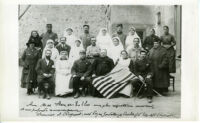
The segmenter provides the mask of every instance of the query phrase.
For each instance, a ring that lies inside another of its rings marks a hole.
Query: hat
[[[82,54],[86,54],[86,51],[84,50],[80,50],[80,52],[78,53]]]
[[[60,41],[66,41],[66,37],[60,37]]]
[[[52,24],[46,24],[47,27],[50,27],[48,26],[52,27]]]
[[[117,24],[116,28],[117,27],[119,27],[119,26],[123,27],[123,25],[121,24]]]
[[[33,40],[31,40],[25,44],[29,47],[30,44],[35,44],[37,43]]]
[[[85,26],[89,28],[89,25],[85,24],[82,26],[85,27]]]
[[[140,53],[141,55],[142,52],[146,54],[147,54],[147,51],[145,50],[141,50]]]
[[[96,38],[95,37],[91,37],[91,40],[96,40]]]
[[[69,30],[73,32],[73,29],[71,28],[67,28],[66,31],[70,31]]]
[[[79,41],[77,42],[81,43],[81,40],[80,39],[76,39],[75,42]]]

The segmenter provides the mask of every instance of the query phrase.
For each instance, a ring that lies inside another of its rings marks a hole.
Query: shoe
[[[152,103],[152,98],[147,98],[148,103]]]
[[[77,92],[74,97],[75,100],[77,98],[81,95]]]
[[[82,96],[85,97],[86,97],[86,95],[84,91],[83,90]]]
[[[45,94],[44,93],[43,99],[45,99],[47,95]]]
[[[49,100],[51,98],[49,94],[48,93],[46,98]]]

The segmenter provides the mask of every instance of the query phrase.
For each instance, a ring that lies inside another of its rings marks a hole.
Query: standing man
[[[89,27],[90,29],[89,25],[83,25],[84,34],[80,36],[80,40],[81,39],[83,44],[83,48],[86,50],[89,45],[91,45],[91,38],[94,37],[90,35],[89,32]]]
[[[169,33],[169,28],[168,26],[164,26],[163,29],[164,33],[161,37],[161,40],[162,46],[166,48],[167,50],[167,55],[169,62],[169,72],[171,73],[175,73],[176,71],[176,65],[175,61],[176,63],[175,59],[176,55],[174,47],[176,44],[176,43],[175,39],[173,35]]]
[[[47,32],[42,34],[41,37],[42,37],[43,49],[46,45],[47,40],[52,39],[54,42],[55,47],[58,43],[58,37],[56,33],[52,32],[52,24],[47,24],[46,26]]]
[[[125,48],[126,41],[125,43],[126,39],[126,35],[124,34],[123,33],[123,25],[121,24],[117,24],[116,28],[117,26],[117,32],[111,36],[114,37],[119,37],[123,46],[124,50]]]
[[[38,89],[39,97],[40,97],[42,90],[44,94],[43,98],[45,98],[50,99],[50,95],[52,91],[53,93],[54,85],[54,75],[55,69],[53,60],[49,59],[51,58],[52,51],[47,49],[47,50],[43,51],[45,52],[45,58],[39,60],[37,64],[36,69],[38,76],[37,78],[38,82]]]
[[[153,29],[150,30],[150,35],[146,37],[144,41],[143,42],[142,46],[145,50],[149,51],[153,46],[154,39],[155,40],[160,41],[160,38],[159,37],[155,35],[155,30]]]
[[[153,87],[162,94],[165,95],[166,95],[166,92],[168,92],[169,82],[169,67],[168,63],[167,52],[166,48],[165,48],[159,44],[161,43],[155,40],[154,42],[154,46],[153,47],[149,52],[149,57],[151,70],[153,74],[152,81],[153,79]]]
[[[134,61],[137,59],[138,59],[138,58],[140,54],[140,52],[142,49],[139,45],[139,38],[134,38],[133,41],[133,45],[129,45],[131,46],[127,47],[127,51],[130,59]]]
[[[66,45],[66,37],[61,37],[60,40],[60,45],[59,43],[56,47],[59,52],[59,55],[61,51],[67,51],[67,55],[69,56],[71,48],[67,43]]]
[[[73,90],[75,93],[75,94],[74,98],[78,98],[80,95],[80,87],[82,87],[82,94],[85,98],[86,89],[88,89],[89,84],[91,80],[90,73],[91,75],[91,65],[90,61],[86,59],[86,52],[83,50],[82,49],[79,53],[80,59],[76,60],[73,65],[71,71],[72,76]]]
[[[90,58],[98,57],[100,54],[100,47],[96,45],[96,39],[97,38],[93,37],[91,39],[91,45],[87,47],[86,56]]]

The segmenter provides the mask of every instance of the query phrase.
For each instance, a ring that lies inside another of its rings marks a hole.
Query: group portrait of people
[[[23,67],[21,81],[21,87],[27,89],[27,94],[30,95],[37,93],[40,98],[49,99],[54,96],[63,97],[74,96],[74,98],[84,97],[88,95],[101,98],[112,98],[122,96],[129,98],[134,97],[147,98],[148,103],[151,103],[153,98],[156,94],[168,95],[168,88],[170,85],[170,74],[176,72],[175,59],[175,51],[174,47],[176,43],[174,36],[169,33],[169,26],[163,26],[162,36],[158,37],[154,29],[151,29],[148,36],[143,40],[138,36],[135,28],[131,26],[128,34],[123,34],[123,24],[116,24],[116,30],[111,36],[106,28],[101,28],[97,36],[91,35],[90,32],[90,25],[87,24],[83,25],[83,34],[79,37],[75,36],[73,28],[66,28],[64,31],[63,36],[58,38],[57,33],[53,32],[53,24],[47,24],[46,27],[47,31],[41,35],[35,30],[32,31],[29,39],[26,43],[27,47],[24,51],[21,58],[23,62]]]

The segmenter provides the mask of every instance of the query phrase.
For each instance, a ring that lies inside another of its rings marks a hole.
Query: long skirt
[[[60,95],[60,96],[70,93],[74,92],[72,91],[74,90],[69,88],[70,82],[71,74],[67,75],[63,75],[63,74],[58,73],[56,74],[55,89],[55,93],[56,95]]]

